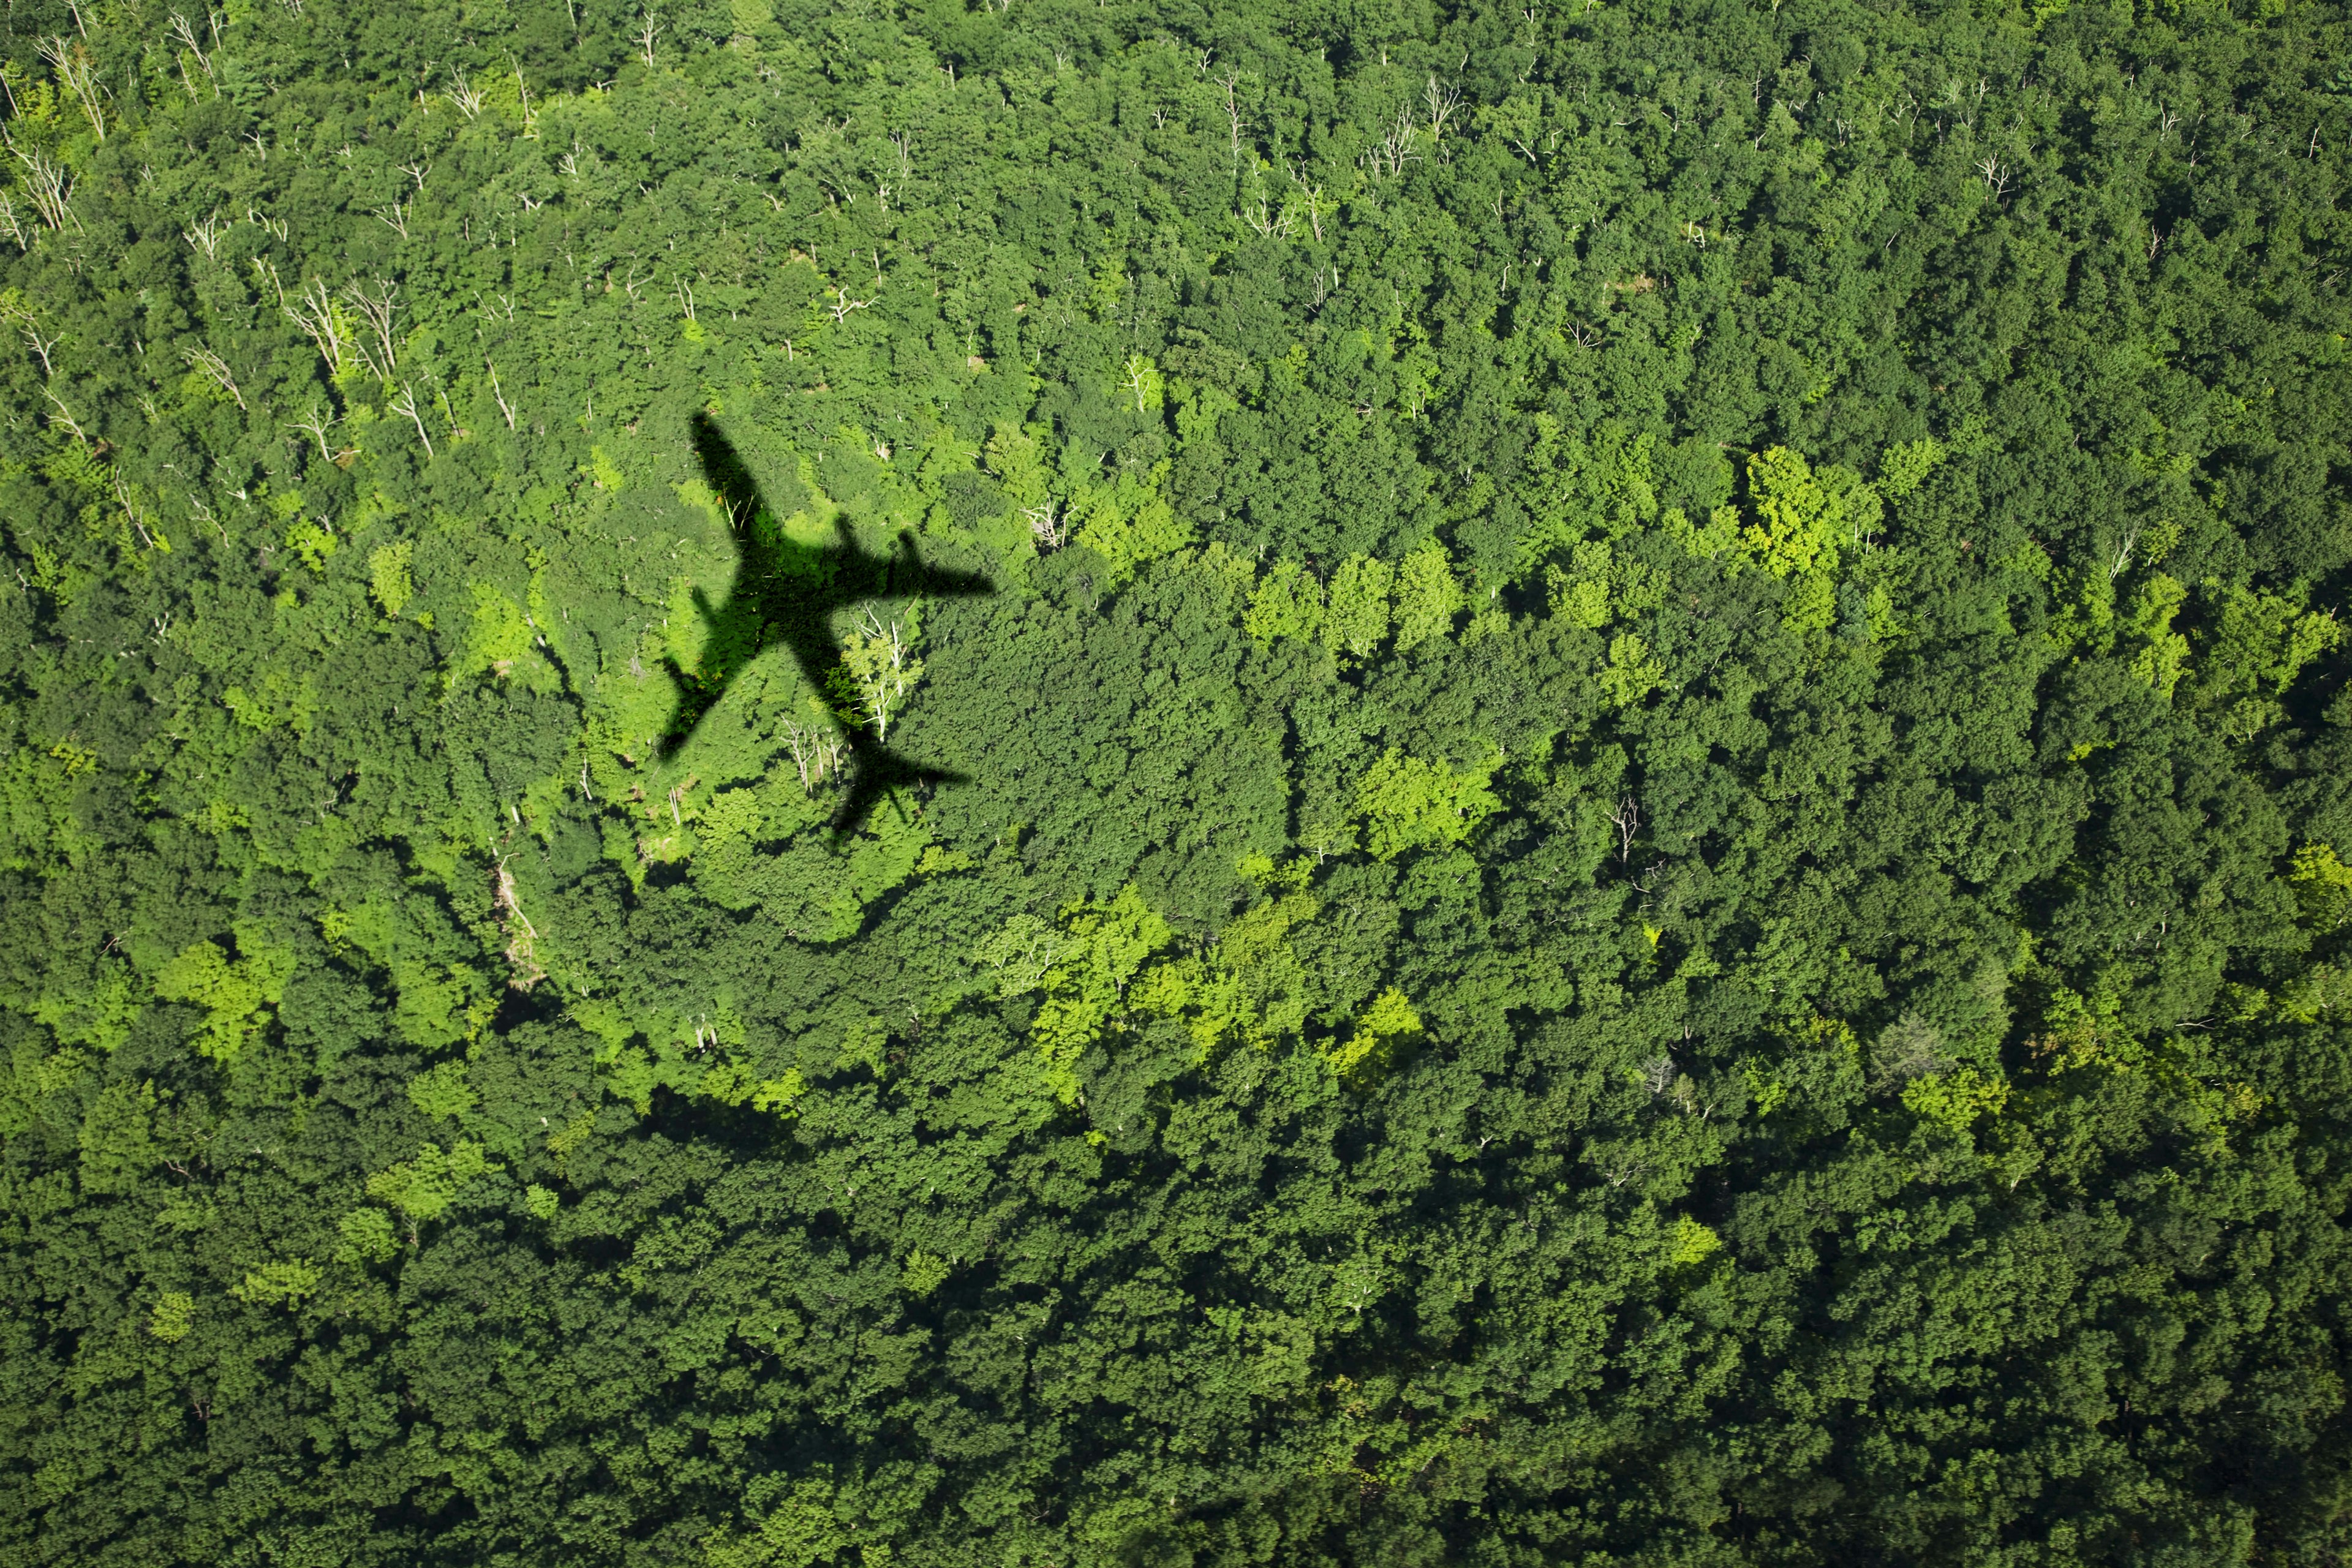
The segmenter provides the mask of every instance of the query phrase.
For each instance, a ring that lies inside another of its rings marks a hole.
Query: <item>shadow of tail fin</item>
[[[707,482],[722,501],[739,531],[761,502],[758,486],[741,455],[706,411],[696,411],[690,421],[690,441]]]
[[[856,831],[875,805],[887,795],[897,805],[899,790],[967,782],[968,775],[944,769],[921,766],[879,745],[856,750],[847,796],[832,819],[832,831],[838,836]]]
[[[898,591],[918,595],[944,596],[994,594],[995,584],[983,573],[940,567],[923,563],[911,532],[901,532],[889,567],[893,588]]]

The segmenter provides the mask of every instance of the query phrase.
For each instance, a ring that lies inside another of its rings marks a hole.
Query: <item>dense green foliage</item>
[[[0,590],[0,1561],[9,1564],[2303,1563],[2352,1552],[2352,648],[2346,646],[2352,18],[2336,3],[1604,0],[1489,7],[1118,0],[404,2],[15,0],[5,17]]]

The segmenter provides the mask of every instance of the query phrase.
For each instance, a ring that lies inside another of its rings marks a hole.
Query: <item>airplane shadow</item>
[[[897,551],[877,555],[861,549],[845,520],[837,522],[839,543],[820,548],[784,537],[748,465],[707,412],[693,416],[691,439],[705,479],[729,511],[739,552],[738,571],[724,601],[715,604],[698,588],[692,597],[708,630],[698,672],[688,672],[673,660],[665,660],[681,695],[661,746],[664,757],[675,756],[736,678],[764,650],[780,645],[789,649],[810,689],[824,699],[843,661],[832,618],[835,613],[877,598],[982,595],[995,591],[985,575],[928,565],[919,559],[911,531],[901,531]],[[836,836],[855,832],[878,800],[905,787],[962,782],[966,775],[922,765],[887,748],[867,727],[843,719],[838,723],[846,743],[846,795],[831,822]]]

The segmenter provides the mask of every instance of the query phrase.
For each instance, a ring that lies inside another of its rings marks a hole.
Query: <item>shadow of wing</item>
[[[702,477],[726,510],[738,553],[737,572],[725,598],[715,603],[699,586],[691,592],[695,608],[702,621],[707,654],[704,669],[690,675],[673,656],[661,660],[677,688],[678,700],[656,750],[659,756],[675,757],[758,648],[766,617],[766,589],[776,570],[753,523],[764,502],[746,461],[708,413],[698,411],[689,421],[689,437]]]

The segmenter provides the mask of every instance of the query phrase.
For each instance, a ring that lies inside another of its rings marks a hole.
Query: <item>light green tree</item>
[[[216,942],[193,942],[164,965],[155,980],[156,994],[167,1000],[193,1003],[205,1007],[207,1016],[195,1041],[200,1053],[225,1061],[234,1058],[263,1021],[262,1013],[277,1005],[295,969],[295,956],[291,950],[266,941],[256,929],[239,931],[240,956],[233,960]]]
[[[417,1226],[439,1217],[454,1205],[464,1188],[478,1178],[504,1170],[503,1164],[489,1158],[483,1143],[462,1139],[446,1152],[436,1144],[425,1143],[413,1160],[403,1162],[367,1179],[365,1188],[369,1195],[400,1212],[409,1222],[411,1240],[415,1242]]]
[[[1598,678],[1612,706],[1622,709],[1633,706],[1662,683],[1664,672],[1663,662],[1653,657],[1645,640],[1638,635],[1628,631],[1611,639],[1606,663]]]
[[[1370,658],[1389,632],[1390,595],[1395,573],[1391,564],[1373,557],[1354,555],[1343,562],[1334,574],[1323,627],[1323,640],[1337,657],[1358,663]]]
[[[1254,593],[1244,624],[1251,637],[1263,647],[1280,637],[1314,641],[1322,627],[1325,615],[1321,584],[1296,562],[1285,560],[1278,563],[1261,578]]]
[[[1354,815],[1364,823],[1366,846],[1378,859],[1388,860],[1412,847],[1461,843],[1502,803],[1486,785],[1499,756],[1482,768],[1457,772],[1444,764],[1412,757],[1391,746],[1359,783]]]
[[[1444,549],[1433,540],[1406,555],[1396,572],[1393,650],[1401,654],[1450,633],[1454,618],[1466,603],[1463,588],[1453,572]]]
[[[1387,1059],[1400,1044],[1418,1037],[1423,1033],[1423,1022],[1402,991],[1391,985],[1382,992],[1359,1014],[1346,1037],[1336,1037],[1320,1047],[1323,1056],[1342,1077],[1360,1074],[1365,1068]]]
[[[1611,618],[1610,599],[1611,548],[1605,541],[1586,540],[1572,544],[1566,565],[1554,562],[1546,567],[1546,590],[1554,614],[1577,626],[1596,629],[1605,626]]]
[[[1775,577],[1835,571],[1844,510],[1830,488],[1821,483],[1802,456],[1786,447],[1775,447],[1750,457],[1747,469],[1754,516],[1743,531],[1743,543],[1751,561]]]

